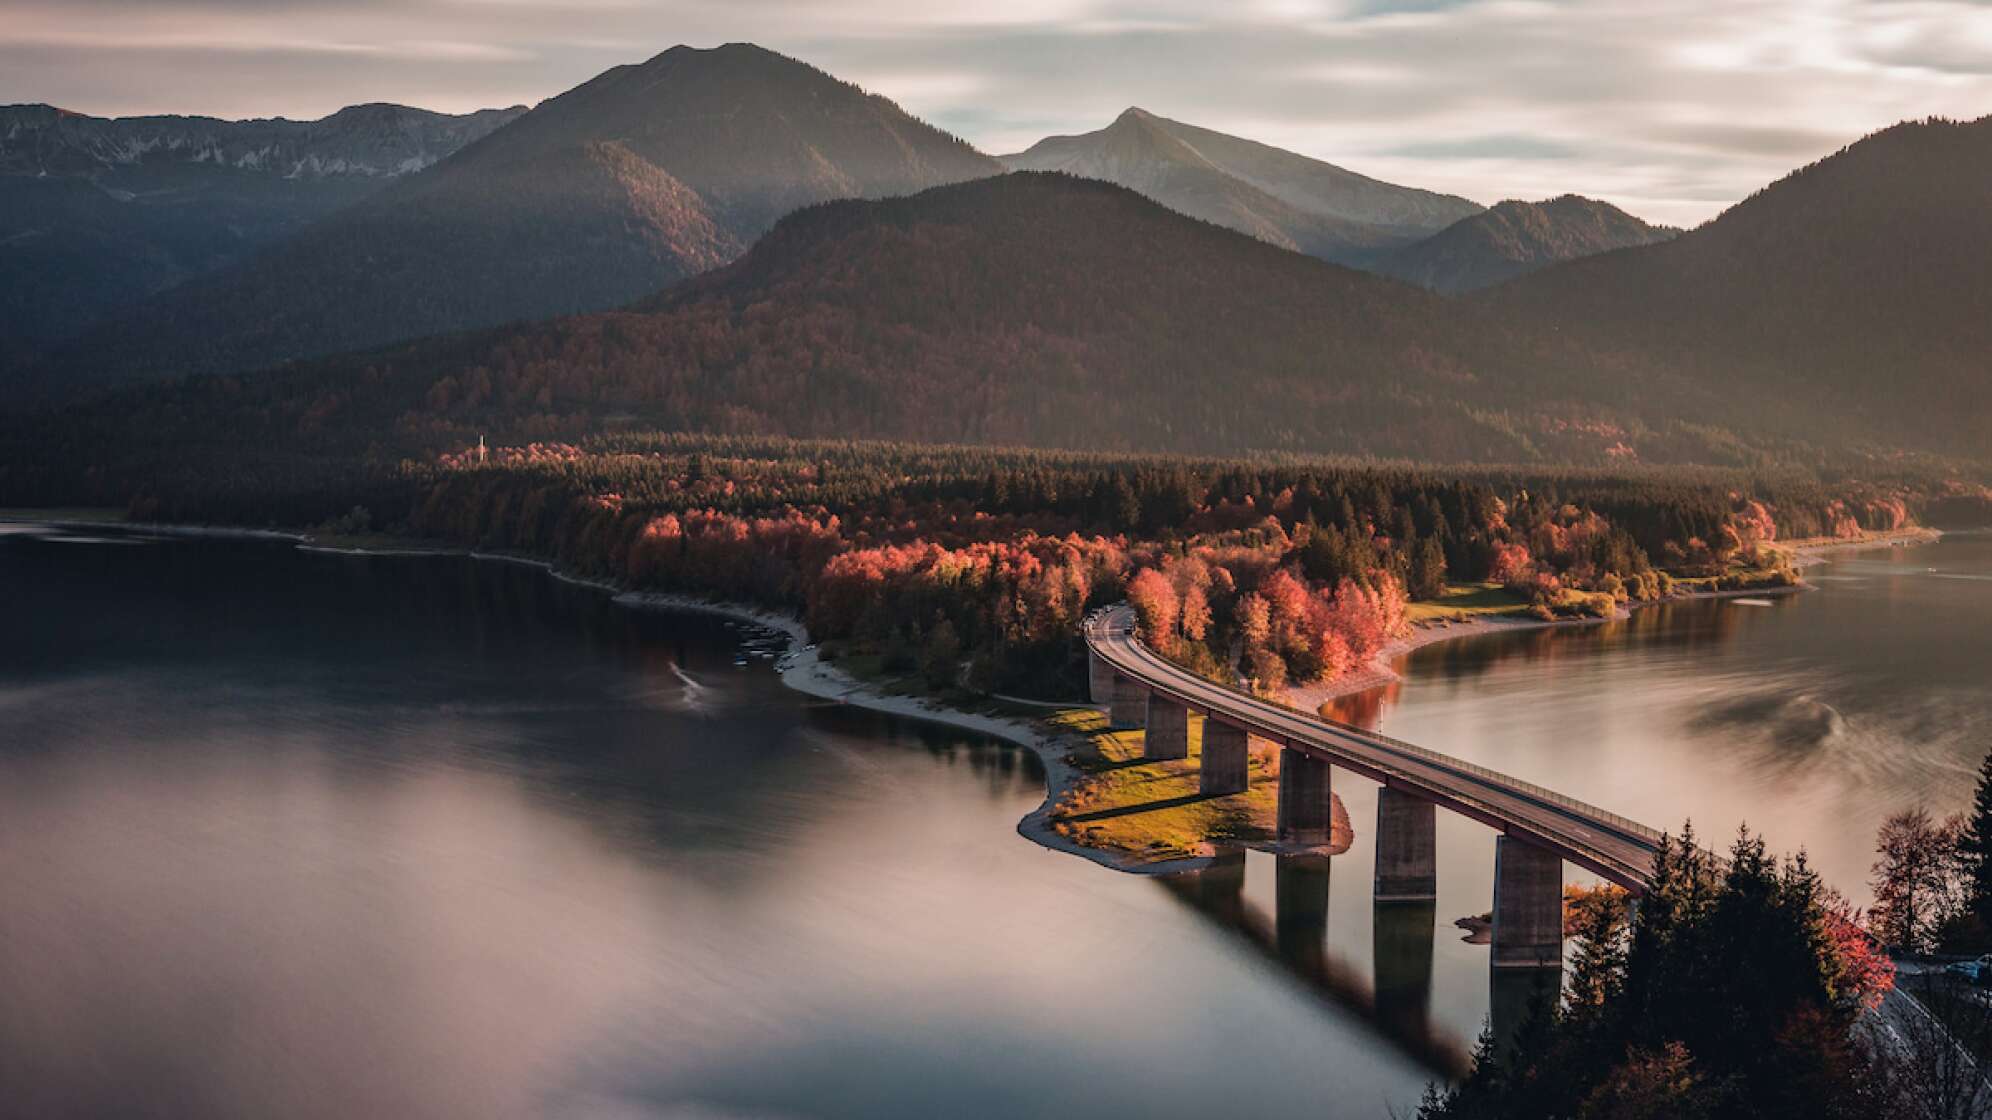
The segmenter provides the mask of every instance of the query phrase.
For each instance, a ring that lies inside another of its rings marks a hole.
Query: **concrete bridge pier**
[[[1379,789],[1375,841],[1374,899],[1379,903],[1435,900],[1436,896],[1436,849],[1435,804],[1386,786]]]
[[[1139,728],[1144,725],[1149,694],[1148,688],[1135,678],[1116,673],[1108,714],[1110,728],[1118,730]]]
[[[1328,762],[1298,750],[1282,748],[1277,809],[1277,838],[1280,843],[1311,846],[1326,845],[1332,838],[1332,801],[1331,770]]]
[[[1115,669],[1089,647],[1088,653],[1089,695],[1093,705],[1106,705],[1112,703],[1116,677]]]
[[[1249,766],[1249,736],[1245,729],[1224,723],[1207,715],[1203,723],[1199,780],[1199,792],[1205,796],[1219,796],[1244,792],[1248,786]]]
[[[1151,691],[1147,697],[1143,757],[1148,760],[1186,759],[1189,754],[1189,709],[1181,703]]]
[[[1562,959],[1562,860],[1558,854],[1510,836],[1497,837],[1491,956],[1493,968],[1561,968]]]

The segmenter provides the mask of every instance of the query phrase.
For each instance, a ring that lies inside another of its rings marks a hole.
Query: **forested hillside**
[[[1992,210],[1985,185],[1992,180],[1992,116],[1967,123],[1935,120],[1894,126],[1773,184],[1706,225],[1666,243],[1561,265],[1490,290],[1479,301],[1491,311],[1573,338],[1627,382],[1660,375],[1712,390],[1767,397],[1815,424],[1822,438],[1836,438],[1856,424],[1891,442],[1984,457],[1992,446]],[[1747,429],[1777,418],[1738,406],[1735,424]]]
[[[1538,342],[1482,312],[1381,278],[1325,264],[1174,213],[1121,187],[1063,176],[1023,173],[932,190],[910,198],[820,205],[786,218],[741,261],[627,310],[431,341],[281,372],[134,389],[36,426],[53,437],[125,447],[200,441],[212,432],[305,450],[417,452],[476,439],[573,439],[594,431],[639,428],[1205,453],[1270,450],[1492,461],[1759,461],[1780,445],[1758,432],[1745,439],[1677,418],[1719,416],[1731,399],[1712,392],[1691,400],[1656,380],[1628,393],[1583,374],[1558,382],[1542,375]],[[1667,418],[1648,425],[1642,405]]]
[[[1479,214],[1463,219],[1435,235],[1366,263],[1365,267],[1448,295],[1482,289],[1550,265],[1617,249],[1652,244],[1673,237],[1678,231],[1652,226],[1609,204],[1571,194],[1538,203],[1507,200]]]
[[[906,115],[890,102],[774,52],[739,43],[706,51],[677,47],[639,65],[621,66],[539,106],[488,138],[243,263],[172,289],[52,358],[37,376],[56,385],[98,384],[140,377],[248,369],[452,330],[617,306],[732,258],[779,216],[801,205],[834,198],[899,194],[1002,170],[963,143]]]

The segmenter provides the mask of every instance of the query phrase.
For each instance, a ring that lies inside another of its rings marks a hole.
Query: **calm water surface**
[[[1705,600],[1639,611],[1623,623],[1518,633],[1426,647],[1404,660],[1402,684],[1354,699],[1346,711],[1400,737],[1455,753],[1667,829],[1691,818],[1704,838],[1725,842],[1744,821],[1780,851],[1804,850],[1828,880],[1865,905],[1875,829],[1888,814],[1921,804],[1940,816],[1967,807],[1980,762],[1992,748],[1992,533],[1955,533],[1932,545],[1846,553],[1806,573],[1818,590],[1764,601]]]
[[[1441,813],[1441,895],[1436,907],[1375,907],[1369,897],[1374,787],[1337,776],[1358,839],[1335,860],[1277,860],[1255,853],[1201,877],[1159,881],[1114,874],[1019,839],[1014,826],[1042,797],[1042,777],[1028,753],[817,702],[781,687],[748,634],[707,618],[635,615],[528,569],[456,559],[367,559],[220,542],[105,543],[0,526],[9,639],[0,645],[0,1101],[18,1115],[769,1117],[1307,1114],[1362,1117],[1409,1111],[1426,1082],[1454,1067],[1487,1016],[1526,997],[1490,988],[1484,949],[1462,943],[1451,919],[1488,909],[1492,834]],[[1873,822],[1900,803],[1961,804],[1988,734],[1992,548],[1982,537],[1835,564],[1818,592],[1768,607],[1709,604],[1639,615],[1632,623],[1422,650],[1397,692],[1368,698],[1388,730],[1513,770],[1649,820],[1750,821],[1787,846],[1805,843],[1836,880],[1862,877]]]

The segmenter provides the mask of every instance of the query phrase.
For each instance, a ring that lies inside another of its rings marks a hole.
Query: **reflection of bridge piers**
[[[1495,1040],[1497,1053],[1507,1053],[1531,1015],[1545,1014],[1560,996],[1563,973],[1560,967],[1498,967],[1490,970],[1489,1028]]]
[[[1397,1027],[1425,1023],[1429,1017],[1434,961],[1437,905],[1435,901],[1377,901],[1373,903],[1372,946],[1377,1019]]]
[[[1314,854],[1274,855],[1275,905],[1270,915],[1246,898],[1246,857],[1241,849],[1220,855],[1209,870],[1156,880],[1174,897],[1287,972],[1324,1001],[1374,1023],[1381,1037],[1441,1078],[1455,1078],[1465,1073],[1469,1059],[1463,1042],[1433,1024],[1428,1013],[1434,931],[1431,904],[1410,904],[1410,910],[1424,909],[1423,942],[1414,945],[1416,922],[1392,926],[1388,952],[1380,942],[1374,983],[1333,952],[1328,937],[1331,857]],[[1386,924],[1379,907],[1380,930]]]
[[[1289,855],[1276,858],[1275,939],[1279,954],[1289,961],[1317,968],[1325,964],[1325,957],[1331,881],[1331,857],[1316,855]]]
[[[1329,841],[1331,764],[1379,782],[1375,883],[1378,902],[1419,902],[1436,898],[1436,808],[1443,807],[1498,831],[1490,962],[1498,971],[1556,973],[1562,964],[1562,863],[1572,861],[1638,895],[1644,891],[1660,836],[1658,831],[1548,789],[1422,747],[1293,710],[1198,677],[1149,651],[1134,634],[1132,610],[1120,607],[1097,613],[1085,623],[1093,696],[1108,706],[1113,727],[1151,726],[1157,734],[1148,757],[1186,758],[1189,714],[1204,715],[1203,793],[1209,797],[1243,789],[1238,764],[1250,736],[1265,739],[1281,748],[1278,831],[1282,843],[1317,845]]]

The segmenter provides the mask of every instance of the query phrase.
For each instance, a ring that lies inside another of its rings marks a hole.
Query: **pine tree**
[[[1627,952],[1628,896],[1612,888],[1602,888],[1584,898],[1581,905],[1573,907],[1577,916],[1572,971],[1565,998],[1565,1017],[1575,1025],[1595,1025],[1614,1004],[1624,987]]]
[[[1443,548],[1436,537],[1428,536],[1419,542],[1412,556],[1408,578],[1408,589],[1413,599],[1433,599],[1443,594],[1445,590],[1447,562]]]
[[[1969,876],[1967,908],[1977,921],[1977,934],[1981,940],[1992,934],[1992,753],[1981,764],[1974,801],[1958,846]]]

